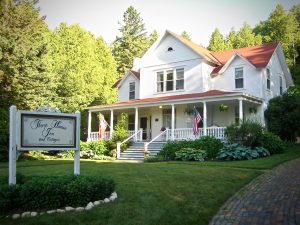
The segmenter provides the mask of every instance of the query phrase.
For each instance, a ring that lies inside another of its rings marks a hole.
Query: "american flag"
[[[193,129],[193,133],[195,136],[199,134],[198,123],[199,125],[199,123],[202,119],[201,115],[200,114],[197,110],[198,109],[194,108],[194,116]]]
[[[103,137],[103,133],[106,129],[108,125],[108,124],[105,119],[103,115],[101,114],[98,115],[99,121],[99,138],[102,139]]]

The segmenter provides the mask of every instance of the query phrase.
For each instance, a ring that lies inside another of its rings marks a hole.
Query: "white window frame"
[[[155,92],[158,93],[166,93],[180,91],[184,91],[185,89],[185,78],[184,67],[176,67],[178,68],[166,69],[158,71],[156,71],[156,83]],[[170,82],[171,80],[166,79],[168,78],[167,75],[169,71],[172,71],[173,75],[172,84],[173,82],[172,88],[173,86],[172,90],[167,90],[167,84],[168,80]],[[183,78],[179,79],[177,79],[177,70],[183,70]],[[177,81],[183,81],[183,86],[181,89],[177,89]],[[158,91],[158,85],[159,83],[163,83],[163,91]],[[158,81],[158,74],[162,74],[161,73],[163,74],[163,81]]]
[[[136,87],[135,82],[130,82],[129,85],[129,100],[133,100],[136,99],[135,87],[135,85]],[[133,91],[132,89],[131,91],[132,83],[134,88]],[[131,98],[131,94],[133,93],[133,98]]]
[[[266,89],[270,91],[271,89],[271,72],[270,68],[267,68],[266,71]]]
[[[234,71],[235,72],[234,77],[235,75],[235,89],[243,89],[244,87],[244,68],[242,67],[236,67]],[[242,79],[242,87],[237,87],[237,81],[238,79]],[[242,75],[241,77],[237,77],[237,71],[240,70],[242,71]]]
[[[279,92],[281,96],[283,93],[283,78],[280,74],[279,79]]]

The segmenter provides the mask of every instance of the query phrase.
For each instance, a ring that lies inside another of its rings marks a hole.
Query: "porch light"
[[[160,106],[158,107],[161,109],[164,107]]]

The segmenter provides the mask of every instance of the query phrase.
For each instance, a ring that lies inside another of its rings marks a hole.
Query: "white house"
[[[94,140],[98,138],[98,132],[91,132],[91,113],[97,113],[101,112],[110,123],[110,127],[113,127],[115,118],[123,112],[129,115],[128,125],[130,132],[137,140],[141,139],[145,141],[158,140],[174,140],[190,138],[195,138],[192,131],[194,117],[193,112],[194,105],[198,110],[203,118],[199,135],[213,135],[219,138],[224,138],[224,127],[232,123],[237,123],[245,119],[254,119],[264,124],[264,112],[270,99],[283,93],[293,82],[280,43],[273,43],[250,47],[219,52],[212,52],[167,30],[162,38],[156,41],[142,58],[135,60],[134,68],[128,71],[114,86],[118,91],[118,102],[108,105],[102,105],[89,107],[88,140]],[[106,132],[105,138],[110,138],[113,131]]]

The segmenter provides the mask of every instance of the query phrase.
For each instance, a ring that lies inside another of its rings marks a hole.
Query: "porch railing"
[[[151,140],[150,142],[145,142],[144,145],[144,151],[147,152],[148,152],[148,148],[149,144],[150,144],[156,140],[162,137],[167,133],[169,129],[166,129],[166,130],[162,132]]]
[[[193,128],[176,128],[178,129],[174,129],[174,140],[175,140],[196,139],[202,136],[204,136],[204,128],[199,128],[199,132],[198,135],[195,136],[193,133]],[[218,139],[224,139],[225,137],[224,132],[225,134],[225,127],[207,127],[206,130],[206,136],[213,136]],[[166,132],[165,140],[168,141],[168,140],[172,140],[172,131],[171,129],[167,129]]]
[[[100,140],[99,132],[91,132],[89,137],[88,140],[91,141],[95,141]],[[105,133],[104,131],[103,140],[110,140],[111,136],[110,138],[110,131],[106,131]],[[133,130],[129,130],[128,132],[128,136],[130,136],[134,134],[136,132]]]

